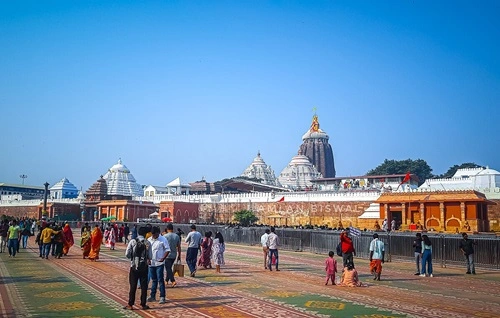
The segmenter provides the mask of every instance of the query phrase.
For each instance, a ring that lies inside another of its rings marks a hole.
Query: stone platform
[[[374,318],[391,317],[500,317],[500,272],[478,270],[478,275],[465,275],[464,268],[441,268],[435,263],[433,278],[414,276],[414,265],[409,263],[385,263],[381,282],[374,282],[368,272],[368,261],[355,258],[356,267],[366,287],[352,288],[324,285],[324,262],[326,255],[297,252],[280,251],[280,272],[264,270],[262,252],[259,247],[243,246],[228,244],[225,253],[226,265],[222,267],[222,273],[218,274],[212,269],[199,269],[195,278],[177,278],[178,285],[174,288],[167,287],[167,304],[161,305],[156,302],[149,303],[151,310],[122,310],[128,299],[128,277],[129,263],[124,256],[125,243],[118,243],[114,252],[102,247],[99,261],[93,262],[81,257],[80,249],[75,245],[65,258],[44,260],[38,257],[38,249],[30,237],[29,248],[21,251],[15,258],[9,258],[7,253],[0,254],[0,317],[288,317],[370,317]],[[184,259],[186,246],[182,247]]]

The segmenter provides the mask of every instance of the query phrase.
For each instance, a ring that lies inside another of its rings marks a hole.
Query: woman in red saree
[[[212,268],[211,262],[211,258],[212,248],[213,241],[211,237],[213,232],[209,231],[205,233],[205,237],[202,242],[201,246],[202,250],[201,256],[198,262],[198,266],[202,266],[206,269],[207,268]]]
[[[91,261],[95,261],[99,259],[99,253],[103,238],[103,235],[100,229],[98,224],[96,224],[91,234],[91,240],[90,238],[91,243],[91,247],[90,252],[88,257]]]
[[[83,259],[84,259],[89,256],[89,255],[91,248],[91,236],[90,227],[87,228],[86,227],[82,233],[81,240],[81,247],[83,254]]]
[[[69,224],[66,224],[63,229],[63,247],[62,251],[63,255],[67,255],[69,251],[69,250],[74,244],[74,240],[71,228],[70,228]]]

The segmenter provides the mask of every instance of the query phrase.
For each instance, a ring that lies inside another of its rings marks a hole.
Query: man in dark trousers
[[[462,237],[463,235],[463,240],[460,241],[459,247],[465,257],[467,266],[467,270],[466,274],[476,274],[475,270],[474,261],[474,248],[473,246],[478,244],[476,242],[468,238],[468,234],[463,232]]]
[[[413,275],[420,275],[421,271],[420,270],[421,258],[420,256],[422,252],[422,242],[421,233],[416,233],[416,237],[414,241],[413,240],[414,256],[416,264],[416,273]]]
[[[147,231],[146,227],[140,227],[138,231],[138,235],[136,239],[130,241],[127,247],[125,254],[126,257],[131,260],[129,276],[129,283],[130,287],[128,305],[123,308],[133,310],[134,306],[138,281],[139,281],[141,289],[140,303],[141,309],[146,310],[151,308],[146,303],[147,299],[148,283],[148,268],[151,261],[149,253],[143,254],[146,258],[147,266],[143,267],[138,267],[138,259],[142,256],[136,254],[136,248],[139,242],[145,244],[146,250],[151,248],[150,243],[145,238]]]
[[[350,263],[354,266],[353,258],[356,254],[353,244],[352,240],[349,236],[349,230],[347,229],[348,230],[343,230],[340,235],[341,247],[342,251],[343,265],[344,268],[347,267],[347,264]]]

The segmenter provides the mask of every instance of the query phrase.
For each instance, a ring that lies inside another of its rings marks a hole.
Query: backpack
[[[339,242],[336,248],[336,253],[338,256],[342,256],[342,248],[341,246],[342,242]]]
[[[147,247],[145,241],[140,241],[140,240],[136,238],[136,244],[134,248],[133,249],[132,256],[133,266],[132,264],[132,269],[136,271],[141,271],[145,270],[148,266],[147,261]]]

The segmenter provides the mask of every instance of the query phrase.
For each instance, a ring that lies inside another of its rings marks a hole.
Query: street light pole
[[[47,210],[47,205],[48,189],[49,184],[50,183],[46,182],[44,184],[45,189],[44,192],[44,196],[43,207],[42,214],[45,213],[47,213],[46,208]]]
[[[24,181],[28,176],[24,174],[22,174],[19,176],[22,180],[22,185],[24,185]]]

